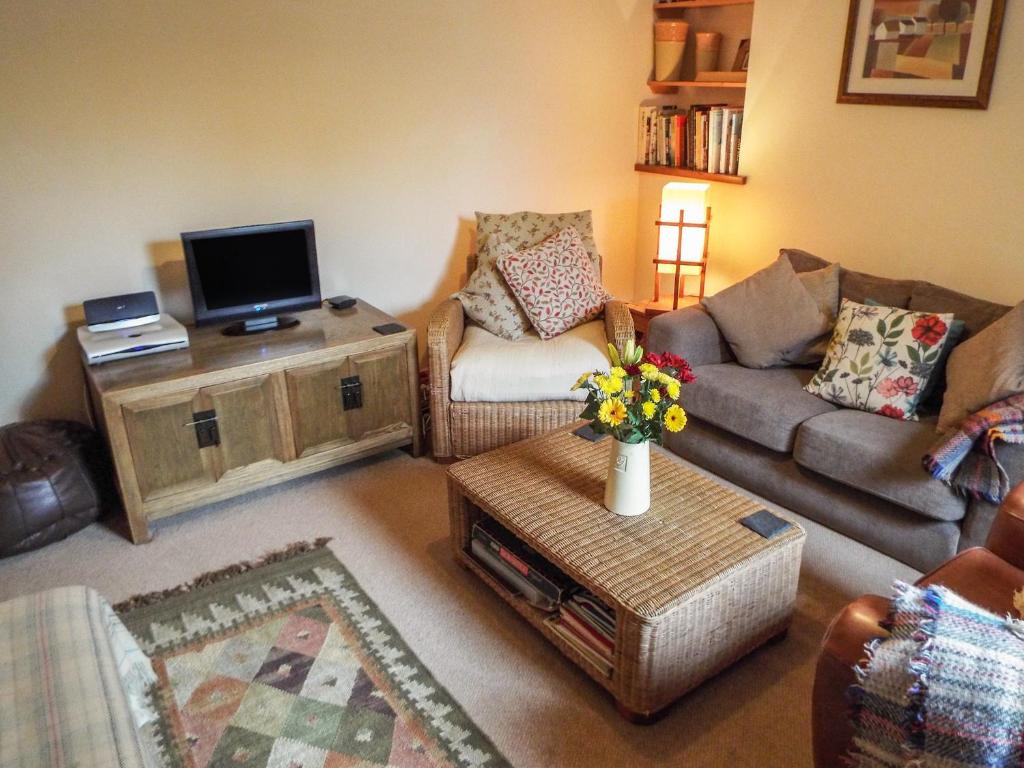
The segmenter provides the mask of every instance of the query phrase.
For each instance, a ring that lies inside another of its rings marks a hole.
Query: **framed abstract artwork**
[[[843,103],[987,109],[992,84],[1006,0],[851,0],[837,102]]]

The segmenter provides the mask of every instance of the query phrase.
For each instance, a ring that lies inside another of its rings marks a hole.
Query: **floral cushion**
[[[550,339],[600,315],[609,297],[596,275],[578,232],[572,227],[567,227],[536,246],[498,257],[498,267],[542,339]]]
[[[844,298],[826,356],[821,367],[804,389],[836,404],[903,420],[916,420],[915,410],[949,338],[954,315],[917,312],[891,307],[869,306]]]
[[[530,328],[530,321],[515,297],[497,266],[497,258],[514,252],[513,246],[503,242],[493,243],[494,238],[490,238],[484,248],[479,250],[477,266],[464,288],[452,296],[462,303],[465,313],[470,319],[491,333],[502,338],[514,341],[522,337]]]
[[[600,275],[600,260],[593,235],[592,214],[590,210],[551,214],[523,211],[508,214],[476,213],[477,251],[480,255],[491,238],[507,243],[517,250],[531,247],[540,243],[549,237],[568,227],[575,228],[596,270]]]

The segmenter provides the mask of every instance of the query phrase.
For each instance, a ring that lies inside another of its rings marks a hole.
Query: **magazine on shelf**
[[[473,525],[472,538],[483,543],[492,554],[517,573],[536,589],[556,604],[560,602],[575,583],[570,578],[491,517],[484,517]]]
[[[611,659],[600,654],[582,640],[571,630],[566,625],[562,617],[557,614],[544,620],[547,626],[592,665],[599,670],[607,677],[611,677],[614,665]]]

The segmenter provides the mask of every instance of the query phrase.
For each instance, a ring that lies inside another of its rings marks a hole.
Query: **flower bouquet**
[[[654,354],[629,341],[621,352],[612,344],[608,345],[612,368],[607,372],[596,371],[583,374],[571,389],[585,388],[588,392],[585,408],[580,418],[589,419],[595,432],[609,434],[619,441],[630,445],[652,441],[662,443],[663,428],[676,433],[686,426],[686,413],[675,401],[679,398],[681,385],[696,380],[686,360],[670,353]]]
[[[609,372],[596,371],[584,373],[571,389],[587,389],[586,403],[581,418],[590,420],[594,432],[610,435],[614,438],[604,498],[605,506],[612,512],[622,515],[639,515],[650,507],[650,441],[662,442],[664,429],[677,433],[686,426],[686,413],[677,402],[682,385],[696,380],[686,359],[667,353],[662,354],[644,353],[644,349],[630,340],[621,351],[609,343],[609,355],[612,365]]]

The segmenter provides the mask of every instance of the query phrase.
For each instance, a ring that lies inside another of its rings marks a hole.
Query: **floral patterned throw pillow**
[[[600,260],[593,234],[592,214],[590,210],[550,214],[526,211],[505,214],[476,212],[477,252],[481,253],[490,239],[495,238],[510,245],[516,250],[532,247],[569,226],[575,228],[596,270],[600,275]]]
[[[609,297],[597,276],[578,232],[572,227],[567,227],[536,246],[498,257],[498,267],[542,339],[550,339],[600,315]]]
[[[826,355],[820,369],[806,386],[805,390],[835,404],[903,420],[916,420],[915,411],[949,339],[954,315],[917,312],[892,307],[870,306],[844,299]]]
[[[497,258],[514,252],[514,248],[505,242],[492,242],[496,238],[489,238],[485,246],[479,250],[477,266],[464,288],[451,296],[461,302],[467,317],[494,335],[513,341],[519,339],[530,327],[530,321],[515,297],[497,266]]]

